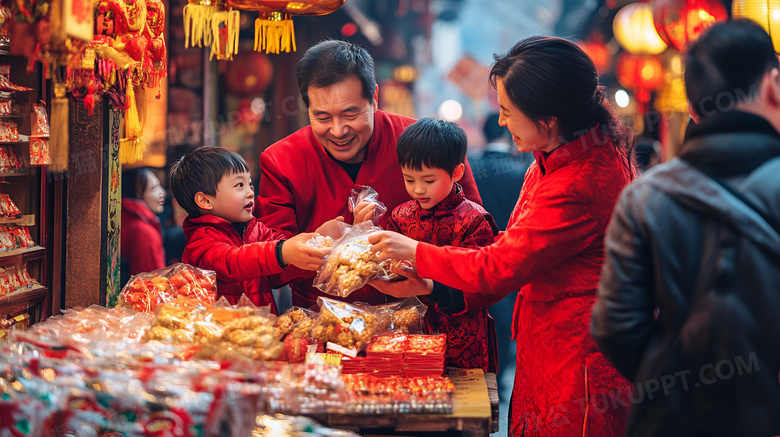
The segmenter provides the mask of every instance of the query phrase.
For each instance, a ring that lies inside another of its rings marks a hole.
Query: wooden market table
[[[393,435],[415,436],[438,435],[459,435],[479,437],[486,437],[492,432],[497,432],[498,410],[498,398],[494,374],[486,374],[480,369],[459,370],[450,370],[448,374],[455,387],[452,414],[393,414],[379,415],[357,414],[332,414],[323,419],[330,427],[352,430],[364,436]]]

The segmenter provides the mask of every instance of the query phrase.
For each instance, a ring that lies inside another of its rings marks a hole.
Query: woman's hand
[[[418,242],[410,238],[392,231],[382,231],[369,234],[368,240],[372,245],[371,250],[376,253],[379,260],[382,261],[389,259],[398,260],[403,260],[416,261],[416,250]]]
[[[354,214],[354,226],[365,221],[370,221],[373,217],[376,210],[376,203],[364,200],[355,205],[353,216]]]
[[[379,280],[374,280],[369,283],[372,287],[385,294],[398,298],[403,298],[415,296],[430,295],[433,289],[433,281],[429,279],[423,279],[419,277],[414,269],[404,265],[400,265],[392,268],[392,272],[406,278],[406,280],[397,281]]]

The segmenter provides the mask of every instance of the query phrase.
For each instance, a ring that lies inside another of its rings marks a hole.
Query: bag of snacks
[[[380,217],[381,217],[386,213],[387,209],[385,205],[380,201],[378,199],[378,194],[372,187],[357,185],[351,190],[348,206],[349,211],[354,214],[355,208],[360,202],[367,201],[376,205],[371,221],[376,226]]]
[[[372,340],[377,327],[377,318],[371,307],[342,302],[319,296],[320,313],[312,331],[312,339],[317,342],[328,342],[333,343],[356,352],[361,350]]]
[[[377,306],[377,314],[380,319],[385,321],[387,329],[392,332],[404,334],[415,334],[423,332],[423,321],[428,307],[424,304],[416,297],[410,297],[400,301]],[[386,312],[387,316],[379,315]]]
[[[313,311],[294,306],[287,310],[284,314],[278,317],[274,326],[274,332],[277,339],[282,340],[289,334],[291,334],[298,338],[310,338],[318,314]]]
[[[198,300],[207,305],[213,304],[216,299],[216,272],[204,270],[182,263],[177,263],[170,266],[150,272],[133,276],[120,293],[120,305],[132,308],[140,312],[153,313],[157,304],[171,301],[174,297],[181,296]]]
[[[380,262],[371,250],[371,245],[368,241],[368,234],[382,230],[369,222],[364,222],[349,228],[343,236],[336,241],[334,249],[326,258],[326,262],[320,270],[314,280],[315,287],[327,294],[341,297],[345,297],[364,286],[374,279],[381,279],[390,280],[399,277],[390,271],[397,261],[387,260]]]

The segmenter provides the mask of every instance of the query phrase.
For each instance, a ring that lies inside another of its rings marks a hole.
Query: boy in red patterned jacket
[[[491,215],[481,206],[465,198],[462,187],[457,183],[464,174],[467,140],[465,132],[456,124],[429,118],[423,118],[411,125],[398,139],[397,152],[407,191],[413,199],[400,205],[393,210],[386,229],[400,233],[416,240],[439,246],[476,247],[490,245],[497,234],[497,227]],[[497,372],[496,336],[493,322],[486,309],[459,312],[445,311],[428,298],[421,298],[429,307],[426,317],[428,332],[447,333],[447,365],[462,368],[480,368],[487,372]],[[358,221],[371,218],[374,204],[362,203],[356,206],[355,216]],[[447,293],[439,283],[439,290],[434,285],[434,293]]]
[[[304,270],[316,270],[321,266],[328,249],[317,249],[303,243],[316,233],[304,233],[286,240],[284,235],[267,227],[253,216],[254,192],[248,167],[243,158],[234,152],[217,147],[201,147],[182,157],[171,169],[170,182],[173,194],[178,202],[189,214],[183,225],[187,243],[181,260],[186,263],[216,272],[218,297],[225,296],[231,304],[236,304],[243,293],[257,306],[270,305],[272,311],[276,314],[276,307],[271,290],[273,282],[276,287],[285,280],[282,274],[289,264]]]

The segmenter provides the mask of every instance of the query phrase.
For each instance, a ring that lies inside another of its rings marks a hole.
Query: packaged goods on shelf
[[[0,172],[12,172],[20,170],[22,167],[22,162],[13,148],[8,146],[0,146]],[[2,131],[0,127],[0,132]]]
[[[177,263],[170,266],[150,272],[133,276],[124,287],[120,294],[120,305],[131,308],[142,312],[153,313],[158,304],[168,302],[179,296],[198,300],[205,305],[213,304],[216,299],[216,272],[200,269],[184,263]]]
[[[8,99],[0,99],[0,115],[3,116],[9,116],[14,115],[13,105],[13,101]]]
[[[18,128],[16,123],[8,123],[0,122],[0,142],[14,142],[19,140]]]
[[[33,165],[47,165],[51,163],[50,157],[49,150],[48,140],[43,138],[34,138],[30,138],[30,163]]]
[[[14,202],[12,200],[9,195],[5,194],[0,194],[0,217],[13,217],[21,214],[21,212]]]
[[[48,116],[44,105],[37,104],[33,106],[32,119],[31,136],[49,136],[49,127]]]
[[[30,325],[30,315],[25,312],[21,312],[4,318],[0,318],[0,342],[6,342],[10,333],[10,332],[16,330],[26,330]]]
[[[0,268],[0,297],[28,287],[34,284],[34,281],[28,273],[26,264],[22,265],[17,265],[4,268]]]
[[[8,226],[0,225],[0,251],[6,251],[23,248],[28,248],[35,245],[30,235],[28,227],[18,226]]]

